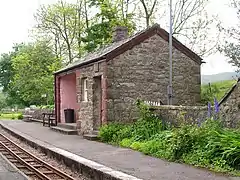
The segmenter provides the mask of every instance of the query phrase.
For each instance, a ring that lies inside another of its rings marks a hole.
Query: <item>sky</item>
[[[14,43],[26,42],[29,38],[29,31],[34,25],[34,19],[33,15],[41,4],[48,4],[56,2],[58,0],[0,0],[0,20],[1,24],[0,33],[0,53],[4,53],[10,51]],[[220,54],[219,52],[208,57],[204,58],[205,64],[202,65],[202,74],[215,74],[223,72],[228,72],[233,71],[236,69],[227,63],[227,58]],[[217,13],[221,21],[228,26],[234,21],[235,16],[234,11],[227,6],[228,0],[211,0],[211,3],[208,8],[208,12]]]

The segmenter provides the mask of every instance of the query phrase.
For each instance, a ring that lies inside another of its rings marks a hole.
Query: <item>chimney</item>
[[[127,38],[128,36],[128,31],[127,27],[122,26],[118,26],[114,28],[113,31],[113,42],[117,42]]]

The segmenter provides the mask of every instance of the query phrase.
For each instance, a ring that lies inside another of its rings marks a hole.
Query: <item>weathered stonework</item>
[[[178,126],[181,124],[200,124],[205,121],[208,117],[208,111],[207,106],[170,106],[166,105],[164,106],[152,107],[152,111],[162,120],[167,123],[169,123],[174,126]]]
[[[147,101],[155,101],[167,104],[167,88],[169,81],[169,53],[168,38],[169,34],[158,25],[152,27],[147,29],[121,41],[117,41],[112,44],[87,55],[80,60],[56,72],[55,77],[55,103],[58,114],[57,119],[59,119],[59,111],[61,103],[61,99],[59,91],[59,81],[58,76],[65,76],[71,73],[75,73],[76,77],[76,107],[79,108],[76,121],[79,130],[79,134],[87,133],[93,131],[98,130],[101,125],[113,121],[130,122],[134,120],[138,117],[138,112],[135,103],[138,98]],[[200,67],[203,59],[197,55],[173,37],[173,105],[195,105],[200,103],[200,84],[201,86]],[[82,100],[82,78],[87,78],[88,100],[86,102]],[[125,37],[127,31],[116,31],[115,37]]]
[[[77,79],[77,96],[78,94],[77,100],[80,107],[78,114],[79,114],[79,120],[78,124],[80,124],[79,134],[87,133],[93,131],[93,124],[94,118],[93,120],[94,114],[93,101],[93,96],[94,90],[93,92],[94,80],[93,82],[94,77],[101,76],[102,80],[103,83],[104,79],[104,62],[102,62],[98,64],[98,70],[97,72],[94,68],[94,64],[79,69],[79,75]],[[88,92],[88,101],[86,102],[82,101],[82,99],[81,95],[83,94],[81,84],[81,79],[83,78],[87,78],[88,84],[88,88],[87,86]],[[104,100],[101,96],[102,100],[103,102]],[[103,119],[99,119],[100,122]],[[102,110],[103,110],[102,106],[101,109]]]
[[[130,121],[137,117],[135,102],[138,98],[151,101],[161,101],[165,104],[167,104],[167,88],[169,80],[169,68],[168,43],[157,34],[137,45],[112,60],[108,61],[107,72],[107,105],[108,109],[107,114],[108,121]],[[195,105],[200,102],[200,87],[201,83],[200,72],[200,65],[173,47],[173,105]]]
[[[231,90],[223,100],[220,105],[220,110],[222,117],[222,118],[228,127],[234,127],[232,128],[240,127],[240,82],[238,81],[239,82],[235,84]]]
[[[43,119],[43,115],[41,114],[46,113],[52,113],[53,111],[54,110],[46,109],[33,109],[35,110],[26,111],[22,114],[27,115],[31,115],[33,118],[34,119],[42,120]]]

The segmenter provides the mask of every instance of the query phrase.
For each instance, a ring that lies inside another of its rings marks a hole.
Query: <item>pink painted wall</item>
[[[75,120],[73,121],[77,122],[76,121],[78,106],[76,98],[76,77],[75,73],[73,73],[61,77],[60,82],[60,122],[63,123],[65,122],[64,111],[64,109],[69,108],[74,109],[75,111]]]

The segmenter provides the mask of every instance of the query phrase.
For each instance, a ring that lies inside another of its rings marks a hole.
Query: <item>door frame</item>
[[[102,106],[103,94],[102,79],[102,75],[97,75],[93,77],[93,130],[99,130],[98,127],[99,129],[102,125],[102,110],[103,112]],[[99,98],[99,102],[97,106],[98,108],[98,118],[100,118],[96,121],[99,121],[99,127],[97,122],[96,124],[96,122],[94,110],[95,106],[95,102],[94,100],[96,93],[95,95],[96,85],[99,86],[100,89],[98,97]],[[97,128],[96,126],[97,123]]]

